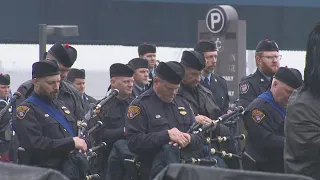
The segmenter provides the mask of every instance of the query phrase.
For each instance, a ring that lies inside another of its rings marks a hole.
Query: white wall
[[[106,90],[109,85],[109,73],[108,73],[110,65],[117,62],[126,63],[133,58],[138,57],[137,47],[117,46],[82,45],[74,45],[78,52],[78,57],[73,67],[86,69],[87,83],[87,93],[97,98],[101,98],[106,94]],[[32,64],[38,60],[38,45],[30,44],[31,45],[7,44],[0,44],[0,72],[11,74],[11,84],[13,93],[17,89],[20,84],[31,78],[31,70]],[[282,55],[281,66],[286,66],[299,69],[302,73],[305,65],[305,51],[279,51]],[[161,61],[179,61],[181,57],[182,52],[190,49],[183,48],[157,47],[157,58]],[[255,69],[253,61],[254,60],[252,55],[254,51],[247,51],[247,63],[249,68],[247,68],[247,74],[252,73]],[[51,45],[47,45],[47,49],[50,48]]]

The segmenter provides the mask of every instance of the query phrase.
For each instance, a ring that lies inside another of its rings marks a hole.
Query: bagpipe
[[[4,132],[4,137],[7,142],[9,142],[8,153],[8,159],[4,161],[6,161],[17,163],[18,158],[17,157],[17,146],[15,138],[14,139],[15,134],[13,126],[14,120],[16,101],[18,99],[21,97],[21,93],[17,91],[6,101],[2,100],[6,105],[0,112],[0,123],[3,119],[4,118],[8,118],[4,115],[7,113],[9,113],[10,118],[8,124],[2,129],[0,131]],[[3,161],[1,157],[1,159],[0,161]]]
[[[98,154],[95,152],[107,146],[106,142],[101,142],[99,145],[92,147],[85,152],[81,152],[77,150],[73,150],[69,155],[68,160],[63,166],[63,172],[69,179],[92,180],[96,179],[100,179],[100,174],[93,174],[89,175],[90,169],[90,160]],[[97,105],[91,104],[89,109],[82,120],[77,121],[78,131],[78,136],[86,141],[88,145],[90,134],[102,127],[103,125],[102,121],[97,121],[95,125],[93,125],[89,130],[88,127],[89,121],[93,118],[97,116],[103,106],[110,100],[118,95],[119,91],[120,90],[114,89],[111,93],[100,101]]]
[[[233,120],[230,120],[238,116],[242,116],[244,112],[244,108],[242,106],[238,106],[234,108],[233,109],[232,111],[221,116],[216,119],[218,120],[214,120],[210,123],[205,125],[201,125],[201,124],[196,122],[192,125],[188,131],[190,133],[195,134],[202,133],[206,133],[207,131],[212,129],[216,124],[220,123],[229,122]]]
[[[114,89],[111,93],[100,101],[97,105],[91,104],[90,103],[90,107],[88,111],[85,115],[83,119],[78,121],[77,123],[78,129],[78,135],[79,137],[84,139],[87,140],[87,139],[92,132],[98,129],[103,126],[103,123],[100,121],[97,122],[92,128],[88,130],[88,124],[90,120],[91,119],[95,117],[100,111],[102,106],[103,106],[110,100],[118,95],[119,91],[118,89]]]
[[[240,116],[235,116],[229,119],[232,119],[230,120],[229,120],[223,123],[223,124],[229,128],[230,134],[233,137],[238,135],[241,133],[243,133],[242,124],[244,123],[241,123],[242,119],[242,117]],[[243,148],[244,143],[241,142],[241,139],[237,139],[229,141],[234,143],[235,149],[238,154],[241,154],[243,151],[244,146]],[[239,106],[239,99],[237,99],[237,100],[231,103],[229,103],[229,110],[234,110],[232,109],[238,106]]]
[[[103,106],[110,100],[118,95],[119,91],[118,89],[114,89],[111,93],[100,101],[97,105],[93,105],[91,104],[89,109],[87,113],[85,115],[83,119],[84,120],[78,121],[78,136],[81,138],[86,140],[87,143],[89,141],[89,137],[91,133],[99,129],[103,126],[103,123],[101,121],[97,121],[95,125],[93,126],[88,130],[88,124],[90,120],[91,119],[95,117],[100,111]],[[96,151],[107,146],[108,145],[104,142],[101,142],[100,144],[89,149],[88,150],[85,154],[88,160],[92,159],[92,158],[97,156]]]
[[[192,158],[194,157],[191,158],[187,160],[181,160],[181,163],[186,164],[193,164],[205,166],[216,166],[218,164],[217,160],[213,158],[214,159],[210,159],[196,158]]]
[[[219,151],[221,149],[219,148],[214,148],[212,147],[213,143],[219,147],[225,142],[229,143],[229,141],[242,140],[246,139],[244,134],[243,134],[236,136],[232,135],[228,136],[219,136],[213,137],[213,132],[214,128],[213,127],[220,123],[224,124],[225,123],[237,123],[238,117],[243,115],[245,109],[241,106],[237,106],[232,108],[229,112],[217,118],[217,120],[213,120],[211,123],[203,125],[199,123],[194,123],[187,132],[194,134],[198,134],[200,133],[206,136],[205,139],[205,144],[203,148],[202,153],[210,159],[212,154],[213,155],[217,155],[221,157],[222,158],[234,158],[241,159],[241,156],[237,154],[229,153],[223,150]],[[234,143],[233,141],[231,144]]]
[[[208,146],[204,146],[203,151],[207,154],[213,155],[217,155],[222,158],[226,158],[229,159],[234,158],[241,159],[241,155],[230,153],[225,152],[227,151],[219,151],[214,148],[209,148]]]
[[[219,136],[216,138],[207,137],[205,141],[208,145],[209,144],[212,142],[219,142],[217,143],[225,142],[229,140],[245,140],[245,136],[244,134],[240,134],[242,135],[232,137],[230,136]]]
[[[6,104],[6,105],[0,112],[0,121],[2,120],[3,116],[7,113],[9,109],[12,109],[12,105],[15,105],[15,101],[21,97],[21,93],[17,91],[17,92],[13,94],[11,98],[10,98],[8,102],[4,101]]]

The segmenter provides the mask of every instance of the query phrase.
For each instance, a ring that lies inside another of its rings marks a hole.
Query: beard
[[[215,66],[213,65],[206,67],[203,71],[207,73],[211,73],[215,70]]]
[[[58,98],[59,90],[56,90],[52,92],[47,92],[45,88],[41,86],[40,85],[39,92],[40,90],[39,95],[47,99],[52,100],[56,100]]]
[[[267,67],[267,66],[261,68],[262,72],[267,76],[272,77],[274,74],[275,76],[275,74],[279,68],[279,66],[275,66],[275,65],[271,67]]]

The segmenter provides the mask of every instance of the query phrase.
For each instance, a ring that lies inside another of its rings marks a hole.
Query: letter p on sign
[[[206,24],[208,29],[213,33],[218,33],[222,32],[226,25],[226,18],[221,10],[217,8],[212,8],[208,13],[206,17]]]
[[[215,29],[215,24],[218,24],[221,20],[221,15],[219,13],[215,12],[214,12],[210,14],[211,18],[211,28],[214,29]]]

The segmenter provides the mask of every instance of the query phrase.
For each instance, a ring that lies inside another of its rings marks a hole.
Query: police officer
[[[134,71],[128,66],[120,63],[115,63],[110,66],[110,77],[111,91],[115,89],[119,89],[119,94],[114,98],[107,102],[102,108],[98,116],[104,124],[103,128],[99,131],[98,135],[100,139],[109,145],[103,150],[103,158],[99,158],[101,159],[100,165],[101,163],[101,168],[100,173],[105,173],[107,165],[108,158],[113,146],[113,143],[117,141],[125,138],[125,123],[126,111],[129,105],[133,99],[131,95],[133,87],[133,75]]]
[[[156,47],[157,46],[145,43],[138,47],[138,51],[139,57],[143,59],[147,59],[149,63],[149,79],[152,80],[155,74],[156,64]]]
[[[58,61],[60,72],[61,80],[58,99],[64,102],[65,104],[71,111],[77,120],[83,119],[84,114],[84,108],[85,106],[80,94],[71,84],[64,80],[71,68],[75,61],[77,57],[77,53],[76,49],[71,46],[67,44],[63,45],[59,43],[55,43],[49,50],[46,54],[46,60],[54,60]],[[31,79],[19,86],[18,90],[23,96],[17,101],[17,105],[21,103],[25,99],[33,92],[34,86]]]
[[[179,90],[178,95],[186,99],[190,104],[193,111],[196,117],[197,123],[204,124],[209,124],[223,114],[214,100],[211,91],[200,84],[200,80],[202,71],[205,67],[205,60],[204,56],[200,53],[196,51],[184,51],[182,55],[181,62],[185,69],[185,75],[182,81],[181,86]],[[212,134],[212,138],[216,138],[218,136],[230,136],[230,131],[226,126],[222,124],[218,124],[217,127]],[[217,143],[213,144],[213,147],[220,150],[223,149],[229,152],[235,153],[235,148],[233,143],[224,143],[219,144]],[[217,158],[220,167],[227,167],[224,160]],[[235,167],[237,166],[231,159],[227,164],[231,167]]]
[[[5,114],[4,114],[0,120],[0,161],[9,161],[8,157],[9,141],[11,138],[11,131],[9,122],[11,118],[12,109],[10,107]],[[1,110],[7,106],[7,105],[10,101],[10,75],[6,74],[0,74],[0,110]]]
[[[209,119],[215,119],[222,115],[222,113],[220,109],[217,105],[212,95],[211,91],[206,88],[200,84],[200,79],[202,71],[205,67],[205,60],[203,55],[196,51],[184,51],[181,58],[181,63],[185,69],[185,75],[182,81],[181,87],[179,89],[178,95],[184,97],[190,104],[195,114],[196,115],[200,115],[195,119],[202,119],[196,121],[209,123],[212,121]],[[202,116],[205,116],[209,118],[203,118]]]
[[[246,141],[246,151],[256,162],[256,170],[260,171],[284,173],[283,164],[284,136],[284,122],[286,114],[286,108],[289,97],[294,90],[302,85],[302,76],[299,70],[290,68],[280,67],[276,74],[274,76],[270,90],[267,91],[258,96],[247,108],[243,118],[248,135]]]
[[[59,171],[63,171],[62,166],[67,160],[67,158],[71,150],[78,149],[84,152],[88,149],[85,141],[76,136],[76,129],[77,131],[76,121],[72,115],[72,110],[68,108],[65,104],[57,99],[59,92],[60,79],[59,72],[59,65],[54,61],[41,61],[33,64],[32,67],[32,82],[34,85],[34,90],[26,100],[17,107],[16,120],[14,124],[17,136],[20,142],[21,146],[25,150],[22,164],[47,168],[51,168]]]
[[[91,107],[90,104],[96,104],[97,102],[97,100],[90,96],[85,93],[86,83],[86,74],[84,69],[80,69],[72,68],[68,73],[66,80],[69,82],[77,89],[81,96],[84,103],[84,109],[85,113],[87,113]],[[90,134],[88,140],[87,138],[88,148],[90,148],[96,145],[95,142],[96,144],[95,137],[96,133],[94,130],[94,132]],[[91,159],[90,162],[90,169],[91,173],[95,171],[97,167],[95,159]],[[89,121],[87,129],[89,129],[94,126],[97,122],[97,121],[94,117],[93,119]]]
[[[308,176],[314,179],[320,179],[320,170],[319,172],[320,160],[319,151],[320,143],[319,139],[320,135],[320,125],[319,121],[320,117],[320,75],[319,71],[320,57],[320,22],[318,22],[310,33],[308,37],[306,51],[306,65],[304,71],[304,83],[300,88],[293,92],[290,97],[287,109],[287,114],[285,122],[285,137],[284,160],[285,173],[294,174],[298,174]]]
[[[165,149],[162,148],[169,143],[180,146],[183,149],[187,147],[193,149],[198,149],[202,147],[203,141],[202,136],[186,133],[195,120],[194,115],[187,101],[180,97],[176,96],[180,85],[179,85],[184,76],[184,69],[179,62],[176,62],[171,61],[166,63],[161,62],[156,70],[153,87],[135,99],[128,108],[126,129],[129,151],[138,155],[141,162],[140,170],[141,180],[149,180],[150,174],[151,166],[156,155]],[[153,172],[154,176],[157,172]]]
[[[84,69],[80,69],[72,68],[69,72],[66,79],[70,82],[72,83],[72,84],[78,91],[81,95],[85,105],[85,112],[87,112],[90,104],[93,103],[95,104],[97,100],[90,96],[85,93],[86,83],[86,74]]]
[[[239,104],[244,107],[246,107],[259,95],[267,90],[270,84],[271,77],[276,73],[279,67],[279,62],[283,56],[279,55],[279,50],[278,46],[275,41],[271,41],[267,40],[261,40],[258,44],[256,48],[255,59],[257,69],[255,73],[248,76],[242,78],[239,85]]]
[[[134,83],[132,95],[134,98],[138,96],[143,93],[146,89],[146,87],[148,84],[148,79],[149,71],[148,67],[149,65],[148,60],[140,58],[135,58],[131,60],[130,60],[128,64],[134,71],[133,77],[134,79]]]
[[[215,70],[218,56],[216,44],[214,42],[206,41],[202,41],[200,42],[199,42],[195,45],[194,50],[203,53],[204,56],[206,61],[206,65],[202,72],[201,81],[201,85],[202,85],[207,88],[211,91],[215,100],[215,101],[221,110],[222,112],[226,112],[229,107],[229,100],[228,89],[226,81],[224,78],[212,72]]]

